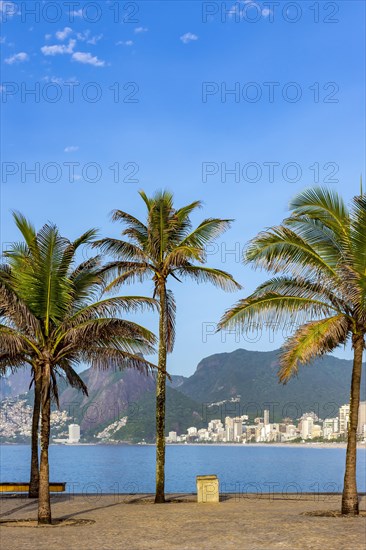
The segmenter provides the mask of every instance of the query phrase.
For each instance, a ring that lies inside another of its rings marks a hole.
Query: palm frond
[[[180,246],[188,246],[197,249],[205,249],[206,246],[210,244],[229,229],[233,220],[214,218],[209,218],[202,221],[196,229],[186,236],[180,244]]]
[[[117,289],[124,283],[132,283],[136,280],[141,282],[154,275],[155,271],[154,265],[148,261],[147,262],[119,260],[115,260],[107,263],[104,265],[103,272],[107,285],[105,289],[108,292],[113,289]]]
[[[181,277],[189,277],[198,283],[206,283],[208,282],[226,291],[234,291],[239,289],[242,287],[235,280],[232,275],[222,270],[200,266],[190,265],[189,264],[184,266],[173,269],[172,273],[176,274]]]
[[[299,366],[308,364],[316,358],[333,351],[341,344],[346,343],[350,329],[350,324],[344,315],[341,314],[328,318],[310,322],[300,327],[293,336],[288,339],[282,351],[280,358],[279,381],[285,383],[294,375],[298,372]]]
[[[353,207],[351,215],[351,241],[353,261],[354,266],[360,276],[362,289],[366,294],[366,194],[362,194],[364,195],[355,197],[353,201]]]
[[[307,216],[316,219],[332,230],[343,240],[348,233],[347,228],[349,225],[349,212],[344,202],[340,196],[335,190],[323,187],[314,187],[305,190],[292,199],[290,203],[290,208],[293,212],[293,216]]]
[[[347,308],[347,304],[344,299],[344,296],[333,287],[329,288],[322,282],[314,282],[310,280],[299,277],[283,277],[275,277],[259,285],[256,290],[252,293],[252,297],[260,297],[269,293],[273,293],[283,296],[294,296],[311,299],[319,300],[331,306],[336,311],[342,312]]]
[[[332,279],[337,277],[336,270],[323,259],[312,246],[303,239],[295,232],[284,226],[279,226],[261,233],[256,237],[250,241],[245,254],[245,263],[250,263],[257,268],[262,268],[275,273],[291,273],[292,275],[310,278],[316,276],[322,275],[323,277]]]
[[[80,391],[85,395],[88,396],[88,390],[86,385],[82,379],[78,374],[72,367],[69,360],[64,359],[59,362],[59,365],[61,369],[65,374],[68,382],[70,386]]]
[[[165,313],[164,318],[166,322],[165,332],[167,340],[166,345],[167,343],[167,349],[168,353],[172,352],[174,347],[176,330],[175,332],[176,310],[176,305],[173,293],[169,290],[166,291],[165,303],[166,309]]]
[[[120,260],[136,261],[138,262],[143,261],[148,263],[149,259],[145,252],[138,246],[134,244],[129,242],[111,238],[105,238],[94,242],[93,246],[101,249],[104,254],[109,254]]]
[[[185,245],[180,245],[172,249],[164,259],[164,267],[167,274],[173,270],[178,267],[183,266],[188,262],[197,261],[204,264],[205,258],[205,250],[200,247],[195,249],[193,246]]]
[[[245,299],[239,301],[231,308],[225,312],[218,325],[218,330],[238,326],[243,330],[250,330],[254,327],[260,326],[269,327],[274,331],[282,329],[288,323],[297,326],[315,317],[334,315],[337,311],[328,303],[306,297],[286,295],[285,296],[274,292],[268,292],[259,296],[253,295]]]
[[[123,370],[127,368],[133,368],[145,373],[148,374],[158,367],[145,359],[139,352],[135,353],[124,350],[110,348],[94,347],[84,352],[83,359],[90,363],[93,368],[104,370],[110,369],[119,370]]]
[[[14,211],[13,216],[15,223],[17,227],[21,233],[24,240],[27,246],[31,253],[34,257],[38,257],[38,248],[37,244],[36,231],[34,227],[20,212]]]
[[[64,327],[65,327],[80,323],[92,319],[96,319],[100,317],[114,317],[122,311],[128,312],[139,311],[146,309],[153,310],[157,308],[157,303],[154,299],[141,296],[117,296],[94,302],[80,309],[65,319],[65,323],[60,326],[62,331]]]
[[[142,235],[147,236],[148,229],[142,222],[130,214],[126,212],[117,209],[112,211],[111,218],[113,222],[120,221],[124,222],[129,227],[137,230]]]
[[[328,227],[323,224],[320,220],[311,218],[306,216],[295,216],[293,215],[284,220],[283,224],[293,230],[298,235],[308,244],[309,244],[322,259],[334,269],[337,267],[342,255],[342,243],[334,232]]]
[[[82,350],[98,342],[103,343],[103,345],[125,339],[131,341],[135,340],[146,345],[145,349],[152,353],[156,342],[156,337],[152,332],[138,324],[133,322],[115,318],[94,318],[90,320],[83,321],[76,325],[73,324],[61,334],[55,341],[54,353],[60,353],[55,357],[58,361],[60,356],[68,355],[71,350]]]
[[[194,210],[199,209],[203,207],[202,201],[197,200],[185,206],[178,209],[175,214],[178,219],[180,225],[181,223],[187,222],[186,228],[191,227],[190,215],[191,215]]]

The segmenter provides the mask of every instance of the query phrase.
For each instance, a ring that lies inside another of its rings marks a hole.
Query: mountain
[[[284,386],[278,383],[277,375],[279,351],[267,352],[256,352],[239,349],[231,353],[216,354],[203,359],[198,365],[194,374],[189,377],[174,375],[167,388],[167,412],[166,433],[173,431],[184,434],[189,426],[204,427],[212,419],[247,414],[252,418],[263,415],[263,408],[269,408],[271,421],[278,421],[285,417],[298,418],[305,412],[313,411],[321,418],[338,416],[338,408],[349,401],[352,361],[341,360],[331,356],[315,361],[312,365],[300,368],[298,376]],[[100,370],[89,368],[80,374],[89,389],[88,397],[67,386],[62,379],[59,384],[60,407],[69,421],[80,424],[83,438],[90,441],[107,439],[121,441],[154,441],[155,431],[155,379],[132,369],[122,371]],[[21,369],[11,376],[0,379],[4,406],[8,411],[10,404],[5,404],[7,399],[13,399],[11,405],[15,417],[30,413],[26,407],[32,404],[33,390],[28,392],[30,377],[29,371]],[[0,436],[6,437],[12,430],[10,423],[0,421]],[[363,374],[361,399],[366,400],[365,376]],[[18,411],[14,398],[23,403],[22,411]]]
[[[28,391],[31,380],[30,367],[26,367],[17,370],[10,376],[0,376],[0,401],[6,397],[15,397],[19,395],[24,394]]]
[[[108,434],[115,440],[124,440],[139,441],[143,438],[150,442],[154,439],[155,427],[155,376],[143,374],[131,368],[123,371],[99,370],[90,368],[79,374],[88,387],[88,397],[67,385],[63,379],[58,380],[60,408],[70,423],[75,422],[80,424],[83,438],[92,440],[105,429],[114,424]],[[4,421],[0,420],[0,439],[14,441],[10,434],[15,433],[16,418],[28,418],[27,426],[16,436],[25,439],[29,437],[31,413],[33,400],[33,390],[29,391],[30,369],[22,369],[9,376],[0,377],[0,411]],[[187,378],[173,375],[167,389],[167,430],[185,431],[190,425],[201,425],[202,419],[200,415],[201,405],[174,389],[182,384]],[[119,421],[128,416],[128,427],[124,430],[119,429]],[[12,417],[8,416],[11,409]],[[6,416],[3,411],[7,411]]]
[[[180,387],[187,379],[186,377],[179,375],[171,375],[171,379],[170,383],[168,380],[168,385],[175,389]]]
[[[126,413],[128,420],[126,424],[113,434],[113,439],[136,442],[141,441],[142,437],[147,441],[154,441],[155,437],[155,390],[145,394],[140,400],[136,402],[128,409]],[[173,388],[168,387],[166,394],[166,434],[170,431],[176,431],[178,434],[185,433],[188,427],[195,426],[198,428],[204,427],[202,412],[202,405],[196,402]]]
[[[321,418],[337,416],[340,405],[349,402],[349,396],[352,368],[352,361],[339,359],[332,356],[327,356],[299,369],[298,376],[292,379],[285,385],[279,384],[277,377],[279,350],[268,352],[256,352],[239,349],[233,352],[217,354],[205,358],[198,365],[195,373],[179,386],[179,391],[198,402],[212,404],[240,396],[240,400],[234,405],[227,405],[227,413],[231,407],[236,409],[238,413],[253,416],[260,416],[264,408],[269,408],[274,419],[279,420],[287,416],[298,419],[304,412],[312,410]],[[366,392],[365,373],[363,373],[361,399],[365,399]],[[211,407],[210,416],[214,412]],[[219,405],[216,410],[219,414]]]
[[[65,385],[60,388],[60,409],[65,411],[76,423],[80,424],[83,435],[88,438],[96,436],[112,424],[116,424],[110,432],[115,440],[122,440],[139,441],[143,438],[150,442],[154,439],[155,431],[155,376],[143,374],[136,370],[130,369],[123,371],[102,371],[90,368],[80,374],[88,388],[88,397]],[[166,427],[167,432],[172,430],[180,432],[186,430],[188,426],[202,424],[201,405],[173,388],[180,386],[186,378],[182,376],[172,376],[172,380],[167,386]],[[127,425],[118,429],[118,420],[128,417]]]
[[[60,392],[60,408],[67,411],[68,415],[72,417],[76,423],[80,424],[82,433],[87,436],[100,431],[100,427],[109,424],[126,415],[127,410],[146,393],[154,390],[156,384],[152,375],[148,376],[134,369],[127,369],[123,371],[101,370],[90,368],[80,374],[88,389],[88,397],[64,384]]]

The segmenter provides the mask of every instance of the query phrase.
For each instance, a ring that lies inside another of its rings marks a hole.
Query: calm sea
[[[345,460],[345,448],[316,448],[260,446],[243,446],[184,445],[167,447],[166,474],[166,489],[167,493],[195,492],[195,475],[218,474],[221,492],[242,493],[280,492],[289,493],[314,492],[338,492],[342,491]],[[110,446],[106,445],[90,446],[75,445],[71,446],[55,445],[50,447],[50,480],[67,482],[67,490],[71,493],[154,493],[155,469],[155,446]],[[29,475],[30,447],[25,445],[5,445],[0,447],[1,472],[0,481],[27,481]],[[361,448],[358,452],[358,490],[366,492],[366,450]]]

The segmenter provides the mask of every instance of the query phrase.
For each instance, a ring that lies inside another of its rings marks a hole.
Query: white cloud
[[[75,17],[79,17],[82,18],[83,16],[83,10],[81,9],[74,11],[71,12],[71,15]]]
[[[49,82],[61,85],[64,85],[70,83],[78,82],[76,78],[74,77],[69,78],[65,79],[60,77],[50,76],[47,75],[41,78],[42,81]]]
[[[98,59],[97,56],[93,56],[88,52],[76,52],[72,54],[72,59],[81,63],[85,64],[89,64],[97,67],[101,67],[105,66],[105,61],[101,60]]]
[[[131,40],[126,40],[128,41],[120,41],[116,42],[116,45],[120,45],[131,46],[135,43]]]
[[[9,57],[4,60],[7,64],[11,65],[15,63],[19,63],[27,61],[29,58],[28,54],[24,52],[20,52],[18,53],[13,55]]]
[[[90,38],[87,42],[89,44],[95,45],[98,41],[102,39],[103,35],[104,34],[99,34],[101,35],[96,35]]]
[[[77,39],[81,41],[86,41],[90,35],[90,30],[88,29],[82,32],[77,33]]]
[[[134,29],[134,32],[137,33],[143,33],[148,31],[148,28],[144,27],[138,27]]]
[[[2,44],[6,42],[6,37],[4,36],[2,37],[0,37],[0,44]]]
[[[62,41],[66,39],[72,32],[72,30],[70,27],[66,27],[61,31],[57,31],[55,35],[58,40]]]
[[[186,33],[180,37],[180,40],[185,44],[189,43],[189,42],[198,40],[198,36],[197,35],[190,32],[189,32],[187,33]]]
[[[46,56],[53,56],[59,54],[69,54],[73,53],[73,50],[76,44],[76,40],[72,39],[71,39],[66,47],[64,44],[60,45],[45,46],[41,47],[41,49],[42,53]]]
[[[71,146],[66,146],[64,150],[65,154],[66,153],[76,152],[79,148],[79,146],[69,145]]]
[[[44,40],[48,40],[53,36],[51,34],[46,34],[44,38],[46,39]]]
[[[105,61],[99,59],[95,56],[88,52],[79,52],[81,51],[73,52],[77,42],[77,39],[70,39],[67,45],[63,44],[49,45],[51,46],[46,45],[41,48],[42,53],[46,56],[54,56],[60,54],[71,54],[73,60],[84,64],[88,64],[92,65],[96,67],[101,67],[105,66]],[[81,35],[79,32],[77,36],[78,38],[82,37],[82,40],[85,40],[89,36],[90,31],[86,31]],[[102,37],[102,35],[93,37],[95,39],[87,43],[94,43]],[[66,27],[63,31],[59,31],[64,37],[65,35]]]
[[[85,41],[89,44],[95,45],[98,41],[102,39],[103,35],[104,34],[101,34],[90,37],[90,30],[88,29],[81,33],[77,33],[77,39],[81,41]]]

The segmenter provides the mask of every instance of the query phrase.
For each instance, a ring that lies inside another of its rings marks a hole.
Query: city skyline
[[[254,424],[248,424],[249,416],[244,414],[239,417],[226,417],[224,423],[219,419],[212,419],[208,424],[207,428],[198,429],[192,426],[188,428],[186,434],[179,435],[172,430],[166,438],[167,443],[203,442],[244,443],[252,442],[261,443],[265,442],[282,443],[294,441],[300,439],[304,442],[318,438],[334,442],[341,437],[346,437],[349,419],[349,403],[339,407],[339,417],[319,419],[313,411],[306,412],[297,420],[297,426],[293,423],[294,419],[288,418],[279,423],[270,422],[270,409],[264,409],[263,418],[259,417],[254,419]],[[366,401],[360,402],[358,429],[359,440],[366,442]]]

